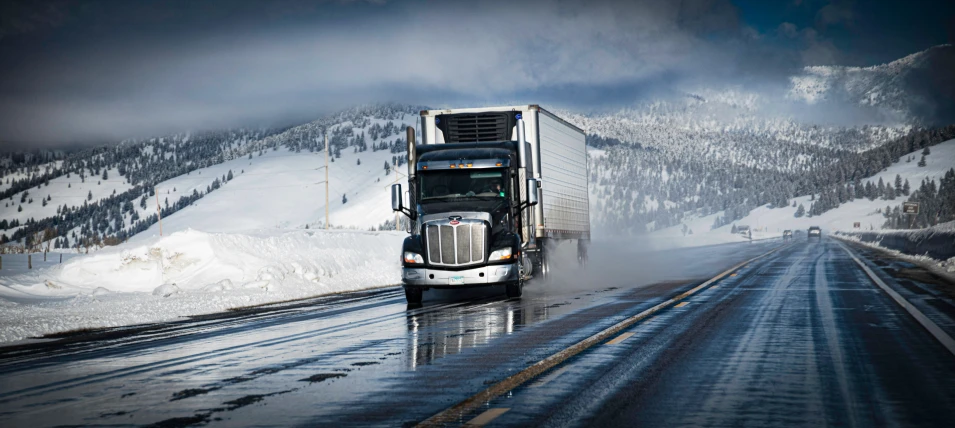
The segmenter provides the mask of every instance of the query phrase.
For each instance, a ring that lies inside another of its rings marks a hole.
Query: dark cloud
[[[193,129],[292,122],[358,103],[394,100],[428,105],[533,98],[564,105],[625,104],[645,97],[680,91],[680,87],[730,83],[761,85],[774,79],[782,81],[801,65],[839,62],[842,53],[812,23],[771,25],[768,36],[740,19],[740,10],[728,0],[559,1],[380,1],[228,0],[146,2],[119,0],[68,1],[57,19],[23,22],[46,22],[45,36],[0,40],[0,139],[33,142],[99,141]],[[824,11],[835,2],[819,9],[819,24],[829,28],[852,17],[837,8]],[[787,38],[796,47],[783,49],[773,43],[774,38]]]
[[[791,39],[795,38],[799,35],[799,31],[798,27],[794,24],[789,22],[782,22],[777,29],[777,33],[783,37]]]
[[[823,28],[835,25],[851,25],[855,17],[854,9],[854,2],[850,0],[835,0],[820,9],[816,15],[816,23],[818,27]]]
[[[66,22],[68,15],[68,8],[66,2],[53,0],[46,1],[24,0],[6,0],[0,3],[0,39],[13,35],[24,34],[59,26]]]
[[[221,23],[223,10],[199,11],[175,3],[164,15],[150,8],[110,15],[100,4],[83,12],[100,17],[85,24],[99,28],[125,17],[141,23],[142,28],[162,22],[176,30],[158,34],[130,31],[122,37],[105,37],[17,66],[0,85],[0,128],[5,138],[36,141],[112,139],[134,133],[156,133],[187,128],[236,125],[255,118],[265,121],[309,116],[328,108],[381,99],[388,94],[402,94],[408,101],[435,104],[443,100],[430,94],[455,93],[476,98],[502,98],[572,88],[579,94],[592,87],[589,98],[598,98],[612,88],[673,83],[670,77],[730,70],[736,66],[722,55],[721,41],[738,36],[741,27],[734,5],[716,0],[625,2],[610,1],[436,2],[372,5],[329,3],[327,9],[313,9],[310,2],[265,3],[272,17],[255,23],[246,20],[244,3],[225,3],[242,28]],[[213,32],[180,24],[209,21]],[[347,15],[350,7],[365,7],[361,15]],[[624,93],[641,94],[643,89],[632,89]],[[318,14],[302,21],[299,16]]]

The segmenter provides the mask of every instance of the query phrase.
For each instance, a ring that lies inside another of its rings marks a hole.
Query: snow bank
[[[400,283],[399,250],[405,234],[397,232],[323,231],[308,230],[274,231],[245,234],[208,233],[187,229],[169,236],[107,249],[71,260],[60,265],[30,273],[0,279],[0,341],[5,342],[61,331],[172,320],[184,316],[216,312],[238,307]]]
[[[838,232],[846,236],[850,236],[860,241],[874,244],[909,255],[922,255],[941,260],[955,260],[955,220],[929,228],[910,230],[886,230],[870,232]]]

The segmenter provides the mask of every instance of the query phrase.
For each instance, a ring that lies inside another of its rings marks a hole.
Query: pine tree
[[[347,199],[346,194],[343,194],[342,200],[342,204],[346,204],[348,200]]]
[[[23,211],[22,206],[23,205],[18,205],[18,212],[22,212]]]
[[[931,153],[930,149],[927,145],[923,150],[921,154],[924,156],[930,155]]]
[[[106,169],[104,169],[103,172],[102,176],[102,180],[107,180],[108,178],[108,174]]]
[[[902,194],[902,190],[903,184],[901,176],[897,173],[895,180],[895,185],[894,187],[896,192],[896,196],[898,196]]]
[[[923,154],[920,160],[917,164],[918,167],[925,167],[927,163],[926,164],[926,159],[924,154]]]
[[[92,197],[92,193],[90,190],[88,193],[87,200],[90,201],[91,201],[93,196]]]

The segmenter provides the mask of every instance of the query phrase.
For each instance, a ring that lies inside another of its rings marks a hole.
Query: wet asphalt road
[[[624,331],[625,339],[599,344],[457,420],[461,423],[497,415],[487,426],[950,426],[955,417],[955,357],[874,284],[834,239],[817,243],[773,241],[651,253],[595,246],[588,270],[568,269],[559,282],[529,285],[522,300],[505,300],[496,290],[427,293],[424,308],[407,309],[400,288],[387,288],[174,323],[67,336],[39,344],[0,348],[0,426],[108,425],[113,426],[411,426],[589,336],[699,284],[735,264],[778,247],[778,251],[743,268],[686,299],[684,304],[664,310]],[[912,265],[865,250],[854,249],[882,278],[951,335],[955,335],[953,286]]]

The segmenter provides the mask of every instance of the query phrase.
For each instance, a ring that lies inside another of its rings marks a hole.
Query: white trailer
[[[434,110],[421,111],[423,145],[487,141],[518,140],[517,119],[523,119],[525,137],[530,149],[528,166],[522,172],[521,183],[525,183],[527,178],[536,178],[539,184],[538,195],[540,203],[529,209],[535,231],[528,235],[542,240],[553,239],[557,240],[570,239],[589,241],[590,235],[587,159],[584,131],[537,105],[512,106]],[[522,194],[527,190],[522,188]]]

